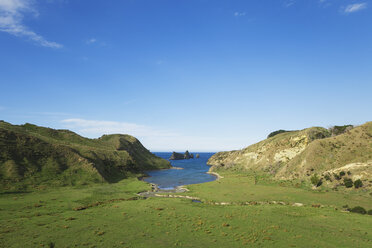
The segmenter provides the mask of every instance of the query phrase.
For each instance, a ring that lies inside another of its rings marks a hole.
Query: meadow
[[[155,197],[146,199],[138,196],[138,192],[150,190],[150,185],[135,178],[125,179],[117,183],[82,186],[52,188],[30,192],[1,192],[0,197],[0,247],[6,247],[368,247],[372,245],[372,216],[342,211],[344,205],[354,206],[359,205],[372,210],[372,197],[368,192],[358,191],[327,192],[326,188],[318,193],[304,186],[274,182],[262,177],[254,183],[255,179],[251,175],[223,174],[224,178],[213,182],[188,186],[189,192],[177,195],[199,197],[202,203],[182,198],[165,198]],[[269,203],[273,201],[282,201],[285,205]],[[301,203],[305,206],[293,206],[293,203]],[[216,205],[223,202],[231,205]]]

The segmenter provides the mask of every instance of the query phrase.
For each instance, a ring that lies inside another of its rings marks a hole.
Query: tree
[[[344,178],[344,183],[346,188],[351,188],[353,186],[353,182],[352,179],[348,178]]]
[[[320,179],[317,175],[318,174],[314,174],[310,179],[312,184],[317,187],[319,187],[322,183],[321,177]]]
[[[359,179],[355,181],[354,182],[354,186],[355,188],[359,188],[363,186],[363,182]]]

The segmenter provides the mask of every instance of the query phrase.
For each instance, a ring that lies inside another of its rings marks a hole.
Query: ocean
[[[170,160],[172,167],[180,167],[184,169],[173,169],[150,171],[145,172],[150,176],[143,180],[150,183],[158,184],[159,189],[170,190],[182,185],[196,184],[201,183],[208,182],[216,180],[216,177],[213,175],[205,173],[211,168],[206,164],[207,160],[215,153],[207,153],[189,152],[194,154],[194,158],[187,160]],[[160,157],[168,160],[172,154],[171,152],[155,152],[154,154]],[[200,154],[200,158],[195,158],[195,154]]]

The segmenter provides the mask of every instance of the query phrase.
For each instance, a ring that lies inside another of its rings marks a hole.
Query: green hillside
[[[369,186],[372,173],[372,121],[365,124],[354,128],[348,126],[339,132],[334,132],[334,128],[329,130],[319,127],[310,128],[298,131],[284,132],[279,133],[265,140],[241,150],[235,151],[217,153],[209,159],[208,163],[212,166],[211,171],[227,170],[228,171],[257,171],[269,174],[278,179],[309,179],[316,174],[321,178],[328,183],[337,182],[341,179],[338,175],[342,170],[346,175],[344,176],[354,181],[360,179],[363,181],[365,186]]]
[[[16,189],[28,187],[41,187],[45,185],[61,186],[86,184],[98,182],[116,182],[122,179],[142,172],[146,170],[166,168],[170,167],[169,162],[152,154],[135,138],[129,135],[105,135],[97,139],[90,139],[82,137],[68,130],[55,130],[30,124],[20,125],[14,125],[1,121],[0,126],[0,184],[3,189]]]

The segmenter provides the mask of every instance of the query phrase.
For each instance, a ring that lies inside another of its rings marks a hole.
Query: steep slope
[[[90,139],[82,137],[68,130],[56,130],[29,124],[17,126],[1,121],[0,124],[0,180],[2,187],[6,188],[15,185],[23,186],[28,185],[50,184],[55,185],[67,185],[84,184],[92,182],[115,182],[136,173],[142,172],[146,170],[166,168],[170,167],[169,162],[156,156],[151,153],[134,137],[127,135],[105,135],[98,139]]]
[[[279,179],[287,179],[308,177],[316,173],[320,174],[346,166],[355,178],[362,178],[366,179],[372,175],[367,172],[371,169],[372,153],[372,121],[365,124],[349,130],[342,134],[334,136],[326,129],[318,127],[310,128],[299,131],[292,131],[278,134],[272,137],[239,151],[223,152],[217,153],[209,159],[208,164],[212,166],[210,171],[223,170],[251,170],[267,172]]]

